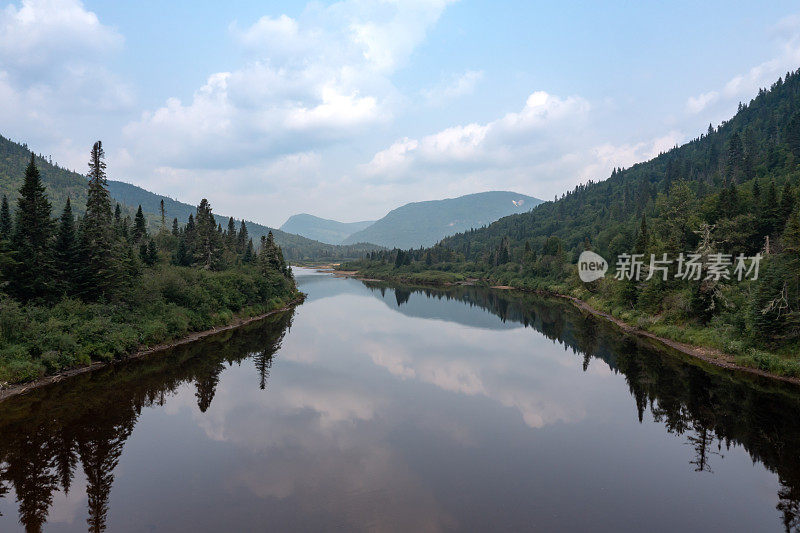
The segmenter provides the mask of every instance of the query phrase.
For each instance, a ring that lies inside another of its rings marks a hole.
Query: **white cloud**
[[[496,120],[483,124],[474,123],[450,127],[417,140],[406,138],[375,154],[370,162],[361,168],[367,176],[380,179],[413,180],[412,175],[431,177],[422,170],[435,170],[477,173],[485,171],[500,171],[543,163],[552,158],[558,151],[554,150],[555,145],[560,145],[571,136],[560,133],[579,132],[585,122],[591,106],[585,99],[578,97],[560,98],[539,90],[530,95],[521,111],[507,114]]]
[[[5,132],[32,144],[67,147],[71,144],[70,135],[80,135],[80,127],[93,128],[106,115],[128,109],[135,100],[130,89],[105,67],[112,54],[123,45],[123,37],[113,29],[102,24],[94,13],[87,11],[79,0],[24,0],[20,5],[10,4],[0,11],[0,120]],[[68,165],[73,163],[68,156],[59,161]]]
[[[235,22],[229,29],[250,59],[247,65],[234,71],[213,74],[188,103],[170,98],[162,108],[146,113],[124,130],[137,156],[147,158],[151,165],[179,168],[236,168],[298,152],[308,152],[364,134],[368,128],[390,120],[399,97],[389,77],[400,66],[404,64],[450,1],[383,1],[345,0],[326,7],[311,4],[297,19],[286,16],[263,17],[249,27],[241,28]]]
[[[20,6],[8,5],[0,14],[0,55],[3,65],[27,69],[37,68],[52,69],[55,61],[93,60],[98,53],[103,53],[120,47],[123,40],[117,32],[106,26],[102,25],[95,14],[86,10],[79,0],[24,0]]]

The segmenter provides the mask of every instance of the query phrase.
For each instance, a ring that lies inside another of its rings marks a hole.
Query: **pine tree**
[[[234,218],[230,217],[228,222],[228,226],[226,236],[226,244],[229,249],[234,252],[236,251],[236,248],[238,236],[236,230]]]
[[[220,232],[215,221],[212,213],[212,209],[207,199],[203,198],[197,209],[197,214],[195,222],[196,228],[196,243],[195,252],[198,262],[203,268],[211,270],[216,269],[220,267],[221,245],[221,239]]]
[[[795,204],[795,194],[790,181],[787,179],[784,185],[781,196],[780,213],[781,225],[785,224],[794,210]]]
[[[254,261],[255,257],[254,247],[253,242],[251,237],[248,241],[243,257],[243,263],[251,263]]]
[[[244,253],[247,247],[247,244],[249,239],[248,235],[248,231],[244,220],[242,220],[240,226],[239,231],[237,237],[237,249],[238,253]]]
[[[59,284],[59,293],[73,294],[75,290],[79,268],[79,262],[78,245],[74,219],[71,207],[70,197],[68,197],[60,219],[59,228],[55,244],[54,252],[56,276]]]
[[[113,242],[111,201],[107,186],[105,156],[101,141],[97,141],[92,147],[89,165],[89,183],[85,216],[81,219],[80,248],[82,266],[79,278],[80,291],[85,297],[93,299],[110,292],[118,283],[119,267],[112,252]]]
[[[161,222],[160,231],[162,232],[166,231],[166,221],[165,208],[164,201],[162,198],[160,201],[160,208]]]
[[[176,216],[173,220],[172,227],[172,232],[173,236],[179,236],[180,232],[180,230],[178,220]]]
[[[0,205],[0,240],[10,239],[12,235],[12,220],[8,200],[6,195],[3,195]]]
[[[776,187],[774,180],[772,180],[769,187],[763,197],[761,208],[758,214],[758,229],[762,238],[768,236],[774,235],[779,228],[781,220],[780,209]]]
[[[13,248],[16,252],[19,263],[13,275],[12,291],[22,300],[49,297],[53,288],[53,263],[51,242],[53,238],[54,223],[50,217],[51,206],[45,195],[45,187],[42,185],[39,172],[32,153],[30,162],[26,170],[24,182],[20,192],[16,214],[16,222],[13,234]]]
[[[795,113],[787,123],[786,128],[786,139],[790,152],[796,157],[796,163],[800,161],[800,113]]]
[[[133,239],[134,243],[140,243],[148,237],[146,223],[141,205],[139,205],[134,220],[133,235]]]

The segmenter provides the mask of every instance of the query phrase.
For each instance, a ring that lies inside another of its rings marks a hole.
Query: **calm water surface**
[[[0,531],[169,531],[336,530],[411,531],[468,530],[677,530],[775,531],[800,528],[800,400],[796,389],[702,367],[675,356],[661,355],[558,302],[461,288],[442,292],[399,289],[299,270],[296,277],[309,300],[294,311],[157,357],[86,375],[0,404]]]

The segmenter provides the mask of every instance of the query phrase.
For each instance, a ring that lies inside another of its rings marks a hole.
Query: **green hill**
[[[499,191],[490,191],[441,200],[409,203],[391,211],[387,215],[370,226],[347,237],[342,243],[369,242],[392,248],[417,248],[421,246],[431,246],[445,237],[469,229],[482,227],[510,214],[526,212],[542,202],[538,199],[513,192]]]
[[[308,214],[298,214],[290,217],[280,228],[283,231],[299,235],[325,243],[334,244],[339,244],[350,235],[366,228],[375,222],[373,221],[368,221],[345,223],[334,220],[325,219]]]
[[[527,213],[506,216],[486,227],[449,236],[429,250],[375,253],[371,259],[347,265],[373,277],[437,280],[477,277],[494,284],[567,293],[589,301],[594,306],[665,337],[714,348],[736,356],[737,362],[777,373],[800,375],[800,239],[800,213],[797,190],[800,185],[800,69],[762,90],[747,104],[741,104],[735,116],[685,144],[627,169],[615,169],[609,179],[577,186],[557,200],[544,203]],[[732,263],[739,254],[749,257],[763,253],[758,279],[738,280],[732,264],[725,279],[708,278],[714,258]],[[589,285],[578,280],[576,258],[586,248],[600,254],[610,263],[610,275]],[[615,280],[617,257],[621,254],[642,253],[645,261],[641,280]],[[677,254],[701,253],[702,279],[698,281],[677,278]],[[651,255],[661,259],[663,253],[673,260],[664,281],[660,273],[645,280]]]
[[[262,235],[272,231],[277,244],[282,247],[286,259],[291,261],[314,259],[324,260],[359,257],[367,251],[379,249],[375,246],[359,244],[347,246],[335,246],[272,228],[250,221],[246,221],[249,233],[257,245]],[[108,187],[112,198],[123,206],[124,212],[133,215],[137,206],[141,205],[151,226],[156,227],[160,222],[160,203],[163,199],[168,223],[176,216],[181,224],[185,223],[190,213],[195,213],[196,206],[153,193],[137,186],[119,181],[109,180]],[[64,168],[42,156],[37,156],[36,161],[53,207],[53,217],[58,216],[69,196],[71,200],[73,211],[80,216],[84,213],[86,200],[86,177],[76,172]],[[25,168],[29,162],[31,152],[27,146],[0,136],[0,195],[6,194],[13,209],[22,183]],[[226,229],[229,216],[215,214],[215,219]]]

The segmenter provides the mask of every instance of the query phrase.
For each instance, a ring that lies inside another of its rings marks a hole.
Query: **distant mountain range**
[[[375,221],[367,221],[346,223],[328,219],[324,219],[316,216],[305,213],[291,216],[280,228],[283,231],[296,234],[325,243],[332,244],[339,244],[346,238],[352,234],[362,230],[373,224]]]
[[[352,245],[344,246],[329,244],[272,228],[250,221],[246,221],[249,234],[257,245],[261,236],[272,230],[276,242],[281,246],[288,260],[355,258],[364,251],[379,248],[372,245]],[[160,201],[164,200],[167,221],[170,226],[173,218],[177,217],[181,225],[185,224],[190,213],[196,213],[196,206],[178,201],[146,190],[140,187],[119,181],[109,180],[108,187],[112,198],[121,204],[125,213],[133,215],[140,204],[152,229],[156,229],[160,223]],[[74,212],[81,216],[85,211],[87,180],[85,176],[59,166],[43,156],[37,156],[35,160],[53,207],[52,216],[57,217],[63,208],[66,198],[70,198]],[[0,195],[7,194],[13,210],[23,179],[24,171],[30,159],[31,152],[26,145],[12,141],[0,135]],[[229,217],[225,215],[215,215],[215,219],[226,229]],[[239,219],[235,219],[238,229]]]
[[[508,215],[526,212],[543,202],[538,199],[513,192],[491,191],[442,200],[410,203],[393,210],[380,220],[346,223],[321,218],[308,214],[293,215],[278,230],[250,221],[246,221],[249,233],[257,244],[262,235],[272,231],[276,241],[283,249],[287,260],[321,259],[325,260],[359,257],[363,252],[385,247],[414,248],[433,245],[444,238],[472,228],[479,228]],[[148,191],[135,185],[115,180],[108,180],[108,187],[112,198],[121,204],[124,213],[132,215],[140,204],[153,230],[160,224],[160,203],[163,199],[168,225],[176,216],[180,224],[185,224],[189,215],[196,212],[196,206]],[[64,168],[41,155],[35,158],[53,206],[53,218],[57,217],[69,196],[76,214],[82,215],[85,209],[86,195],[86,176]],[[0,136],[0,195],[7,194],[13,210],[31,152],[27,146]],[[223,227],[227,227],[228,216],[218,214],[214,217]]]
[[[474,228],[480,228],[508,215],[526,212],[540,204],[542,200],[517,193],[505,191],[490,191],[448,199],[409,203],[391,211],[387,215],[364,229],[351,234],[341,242],[345,244],[368,242],[391,248],[400,248],[405,249],[432,246],[444,238]]]

